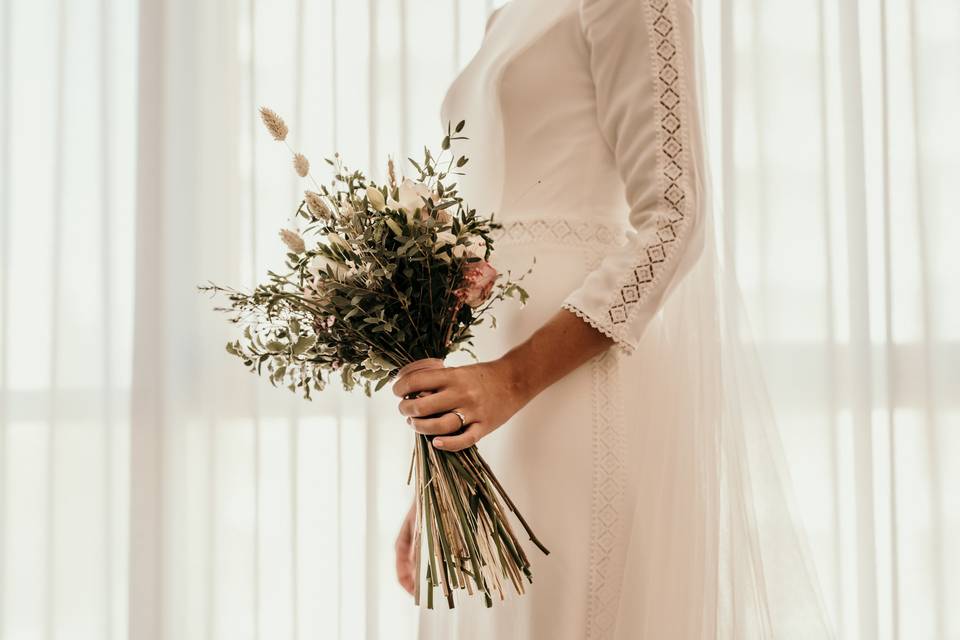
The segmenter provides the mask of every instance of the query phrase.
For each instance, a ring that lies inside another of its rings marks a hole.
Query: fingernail
[[[442,448],[443,446],[443,440],[439,439],[435,439],[434,438],[433,443],[435,447]]]
[[[409,417],[406,418],[406,423],[409,425],[413,424],[412,423],[411,418]]]

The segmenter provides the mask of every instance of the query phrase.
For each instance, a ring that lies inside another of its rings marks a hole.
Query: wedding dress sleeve
[[[703,241],[701,202],[702,164],[697,109],[689,92],[695,88],[693,40],[694,32],[692,0],[582,0],[580,8],[581,30],[586,43],[594,87],[598,126],[609,147],[624,186],[631,228],[627,243],[609,254],[565,300],[563,306],[611,338],[628,353],[635,348],[649,322],[673,288],[679,283],[701,250]]]

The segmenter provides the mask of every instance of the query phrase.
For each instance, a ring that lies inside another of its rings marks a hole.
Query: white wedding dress
[[[728,349],[738,333],[737,309],[727,309],[729,286],[716,259],[699,109],[695,9],[689,0],[513,0],[492,15],[480,50],[450,87],[442,108],[443,123],[465,119],[467,140],[454,147],[471,158],[459,187],[470,205],[503,223],[491,262],[501,271],[524,272],[537,260],[525,283],[531,298],[526,307],[506,302],[499,307],[498,328],[477,333],[478,356],[491,360],[525,338],[563,306],[618,344],[542,393],[478,446],[550,554],[527,544],[534,579],[523,596],[513,594],[485,609],[482,599],[457,592],[457,607],[450,611],[441,597],[436,609],[419,611],[419,637],[424,640],[513,639],[560,640],[602,639],[830,638],[798,530],[793,521],[775,431],[748,358]]]

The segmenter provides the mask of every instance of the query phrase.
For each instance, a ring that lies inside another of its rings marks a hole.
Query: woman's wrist
[[[530,337],[494,361],[509,388],[515,392],[522,406],[548,387],[594,356],[606,350],[613,344],[611,340],[570,312],[562,310]]]
[[[493,363],[511,395],[523,406],[542,390],[537,383],[535,374],[536,362],[530,358],[526,341],[507,352]]]

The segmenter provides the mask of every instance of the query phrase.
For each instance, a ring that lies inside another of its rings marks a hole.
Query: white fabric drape
[[[194,286],[208,279],[247,285],[282,259],[276,232],[292,212],[299,187],[284,150],[261,131],[254,110],[266,103],[288,118],[293,142],[322,171],[322,157],[337,149],[355,165],[378,166],[388,152],[400,158],[437,138],[439,103],[448,82],[477,46],[492,2],[405,0],[203,0],[3,0],[0,4],[0,638],[404,638],[415,614],[393,578],[393,538],[410,495],[405,484],[409,438],[388,397],[370,401],[331,390],[308,404],[251,376],[221,350],[231,329]],[[828,608],[843,638],[952,638],[960,633],[960,558],[959,473],[960,363],[960,220],[954,214],[960,195],[960,6],[953,0],[727,0],[703,4],[712,159],[725,249],[745,293]]]
[[[950,490],[960,479],[948,462],[958,454],[958,331],[960,262],[948,243],[960,237],[956,209],[960,124],[952,115],[960,99],[960,80],[955,70],[960,51],[960,6],[948,0],[704,3],[714,66],[709,74],[715,162],[723,196],[726,246],[747,296],[790,462],[829,606],[843,638],[949,638],[960,634],[960,618],[948,604],[957,600],[960,557],[949,541],[959,533],[956,498]]]
[[[130,296],[134,255],[132,243],[135,151],[137,37],[131,30],[137,7],[117,0],[77,2],[0,1],[0,637],[13,640],[44,637],[121,638],[126,628],[127,525],[130,346],[133,317]]]

